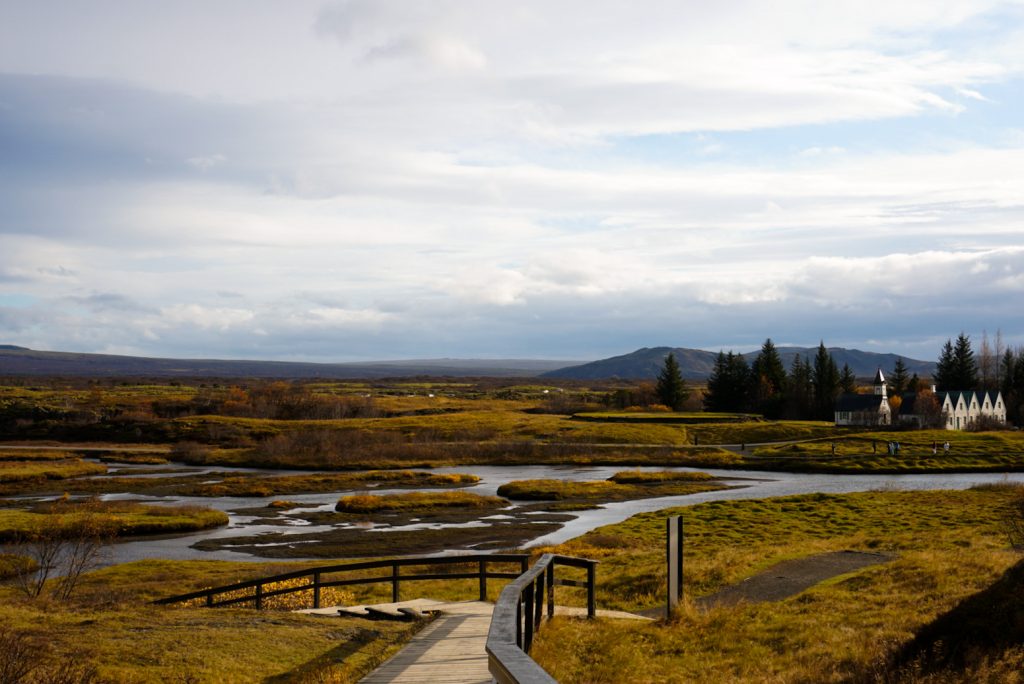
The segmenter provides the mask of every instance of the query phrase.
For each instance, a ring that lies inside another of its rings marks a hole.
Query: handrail
[[[555,680],[528,655],[535,634],[543,621],[545,596],[547,600],[547,618],[553,617],[555,609],[554,586],[569,586],[587,589],[587,616],[592,619],[596,614],[595,591],[595,577],[597,561],[545,553],[536,564],[503,589],[495,605],[486,644],[489,671],[498,684],[555,684]],[[586,569],[588,578],[585,582],[555,577],[555,564]]]
[[[487,579],[515,579],[527,571],[529,556],[525,554],[475,554],[460,556],[402,558],[387,560],[367,561],[310,568],[159,599],[153,604],[170,604],[205,598],[206,608],[253,602],[256,609],[261,609],[264,599],[276,596],[304,591],[313,591],[313,608],[320,608],[321,588],[389,582],[392,586],[392,602],[399,602],[400,582],[446,579],[479,579],[479,600],[487,600]],[[475,572],[400,574],[400,568],[414,566],[453,565],[475,563],[479,566]],[[380,568],[391,569],[387,575],[336,580],[325,580],[324,575]],[[309,584],[268,591],[264,590],[265,585],[283,581],[309,577]],[[490,571],[488,566],[492,563],[519,563],[520,573]],[[251,595],[215,600],[216,596],[247,589],[256,589]]]

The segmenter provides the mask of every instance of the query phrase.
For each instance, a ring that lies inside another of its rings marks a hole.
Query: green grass
[[[797,440],[833,437],[849,434],[849,429],[835,427],[831,422],[815,421],[775,421],[773,422],[715,423],[695,425],[688,428],[692,436],[702,444],[750,444],[763,442]]]
[[[1004,431],[975,433],[938,430],[921,431],[869,432],[780,446],[757,448],[749,460],[751,467],[770,469],[843,473],[976,471],[1001,472],[1024,469],[1024,431]],[[899,455],[889,455],[887,449],[888,441],[898,441],[900,445]],[[951,447],[947,453],[941,446],[949,440]],[[937,446],[933,454],[933,443]]]

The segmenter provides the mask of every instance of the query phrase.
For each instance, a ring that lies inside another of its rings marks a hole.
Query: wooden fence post
[[[555,607],[555,589],[554,560],[546,567],[547,583],[548,615],[549,619],[554,617]]]
[[[399,602],[399,564],[396,562],[392,564],[392,602],[395,603]]]
[[[320,580],[321,577],[320,572],[314,572],[313,577],[314,604],[313,606],[315,610],[320,608],[321,593]]]
[[[683,590],[683,521],[681,516],[670,516],[667,520],[667,542],[666,546],[667,566],[667,615],[669,616],[677,609],[682,598]]]
[[[588,603],[588,618],[592,619],[596,617],[596,565],[592,562],[587,565],[587,581]]]
[[[479,563],[479,599],[482,603],[487,600],[487,583],[486,564],[486,560],[480,558]]]

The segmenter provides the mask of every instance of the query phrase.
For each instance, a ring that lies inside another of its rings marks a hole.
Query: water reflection
[[[879,490],[965,489],[977,484],[1007,481],[1024,483],[1024,473],[918,474],[892,475],[839,475],[658,467],[651,466],[639,470],[706,471],[738,489],[610,503],[595,509],[571,512],[574,517],[556,531],[533,539],[529,545],[556,544],[580,535],[594,528],[619,522],[637,513],[718,500],[748,499],[811,493],[846,493]],[[265,534],[297,534],[332,529],[332,525],[318,525],[288,514],[313,511],[332,511],[339,496],[355,492],[348,490],[326,493],[287,495],[298,507],[284,512],[279,525],[266,525],[250,512],[280,497],[161,497],[131,494],[109,494],[103,499],[138,499],[148,503],[187,504],[210,506],[229,513],[229,526],[187,535],[119,543],[112,548],[109,562],[116,563],[146,558],[245,560],[262,561],[266,559],[230,550],[202,551],[190,547],[201,539]],[[543,478],[573,480],[605,479],[622,470],[622,466],[465,466],[433,469],[437,473],[470,472],[482,478],[478,484],[461,489],[483,495],[494,495],[500,485],[514,480]],[[502,515],[490,515],[478,521],[456,525],[476,527],[501,524]],[[412,529],[418,524],[410,520],[408,525],[396,527],[371,523],[345,523],[375,529]],[[374,493],[392,493],[411,491],[407,489],[384,489]],[[247,470],[281,476],[282,471]],[[231,513],[246,508],[247,515]],[[277,539],[276,544],[289,543]]]

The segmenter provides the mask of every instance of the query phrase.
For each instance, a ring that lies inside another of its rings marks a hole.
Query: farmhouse
[[[879,367],[873,383],[874,389],[873,394],[845,393],[839,397],[835,406],[835,425],[839,426],[860,425],[891,425],[892,412],[888,401],[885,380],[882,372]]]
[[[981,417],[986,417],[998,423],[1006,423],[1006,405],[1000,392],[951,391],[945,392],[937,392],[933,389],[931,393],[907,393],[902,396],[900,422],[915,424],[920,427],[930,423],[936,426],[940,424],[947,430],[961,430],[969,428]]]

